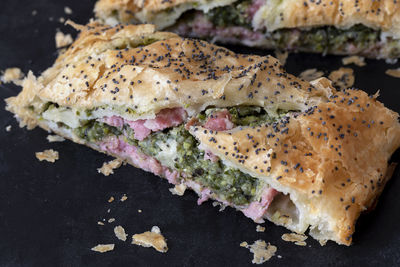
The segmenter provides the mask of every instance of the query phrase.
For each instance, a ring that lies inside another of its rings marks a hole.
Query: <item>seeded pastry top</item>
[[[192,127],[191,131],[205,147],[247,173],[265,180],[275,188],[282,188],[292,194],[296,194],[298,198],[307,199],[310,215],[326,213],[337,221],[338,240],[349,245],[355,222],[361,211],[369,208],[386,183],[387,160],[400,144],[400,126],[397,120],[398,114],[389,110],[374,98],[369,97],[365,92],[354,90],[341,91],[331,96],[329,102],[322,103],[301,114],[293,114],[276,123],[253,127],[243,127],[223,132],[211,131],[201,127]]]
[[[113,27],[102,26],[96,22],[85,26],[76,26],[81,32],[79,38],[60,56],[52,67],[47,70],[37,79],[30,75],[25,82],[24,90],[18,97],[7,100],[13,107],[35,105],[33,98],[38,99],[40,103],[52,102],[62,106],[85,110],[106,106],[124,111],[129,108],[131,119],[140,118],[149,118],[164,108],[184,107],[190,114],[196,113],[208,106],[225,107],[243,104],[262,106],[269,109],[304,110],[315,104],[326,100],[330,90],[318,89],[309,83],[286,73],[276,58],[236,54],[226,49],[201,41],[181,38],[172,33],[156,32],[153,25],[120,25]]]

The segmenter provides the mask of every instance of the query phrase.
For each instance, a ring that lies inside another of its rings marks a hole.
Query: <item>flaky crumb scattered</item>
[[[67,6],[65,6],[64,9],[65,14],[68,14],[69,15],[73,13],[73,12],[71,8]]]
[[[219,208],[219,212],[221,212],[225,210],[226,206],[226,205],[220,202],[216,201],[215,201],[212,203],[213,207],[220,206]]]
[[[185,184],[181,183],[182,184],[175,185],[175,187],[174,188],[170,188],[169,191],[174,195],[183,196],[187,187]]]
[[[73,42],[72,36],[69,34],[65,34],[59,31],[58,31],[55,36],[56,48],[60,48],[65,47],[69,45]]]
[[[337,70],[333,71],[329,74],[329,78],[333,83],[334,86],[339,88],[342,89],[346,89],[352,87],[355,81],[354,74],[353,70],[350,68],[344,68],[342,67]]]
[[[325,246],[327,242],[327,240],[319,240],[319,244],[322,246]]]
[[[121,226],[116,226],[114,229],[115,236],[120,240],[125,241],[126,241],[127,237],[127,233],[126,235],[124,228]]]
[[[157,251],[165,253],[168,249],[166,241],[160,230],[158,226],[153,226],[150,233],[149,231],[148,231],[141,234],[136,234],[132,236],[132,244],[141,245],[139,246],[148,247],[152,247],[156,249]]]
[[[63,17],[61,17],[57,20],[61,23],[65,23],[65,18]]]
[[[98,220],[97,224],[100,225],[104,226],[105,224],[103,222],[99,221]]]
[[[2,76],[1,77],[1,81],[5,83],[16,82],[20,80],[23,76],[23,74],[20,68],[7,68],[4,72]]]
[[[247,248],[254,254],[253,257],[252,263],[257,264],[261,264],[271,259],[275,254],[277,250],[277,247],[272,245],[269,242],[268,245],[265,241],[261,240],[256,240],[253,245],[248,245],[247,242],[243,242],[239,245],[242,247],[246,247]]]
[[[243,247],[247,247],[248,245],[249,244],[245,241],[244,241],[240,243],[240,246]]]
[[[305,246],[308,244],[304,241],[298,241],[293,243],[296,245],[301,246]]]
[[[390,69],[386,70],[386,72],[385,73],[390,76],[397,78],[400,78],[400,68],[396,68],[398,69]]]
[[[364,57],[356,56],[350,56],[342,58],[342,61],[343,65],[355,64],[356,65],[361,67],[366,65]]]
[[[121,198],[120,201],[123,202],[127,200],[128,198],[125,193]]]
[[[45,150],[42,152],[36,152],[35,154],[37,159],[39,159],[41,161],[45,160],[46,161],[53,163],[57,160],[59,159],[59,154],[58,152],[53,150],[54,149],[48,149],[50,150]]]
[[[279,60],[282,65],[285,65],[286,63],[286,59],[287,61],[288,55],[289,55],[287,51],[284,52],[280,51],[276,50],[278,51],[275,51],[275,55],[278,60]]]
[[[53,142],[62,142],[66,140],[62,137],[57,135],[48,135],[47,138],[48,142],[52,143]]]
[[[115,218],[110,218],[109,220],[108,218],[108,223],[111,223],[115,221]]]
[[[142,210],[140,209],[139,208],[138,213],[142,213]]]
[[[286,233],[281,236],[282,240],[289,242],[294,242],[294,244],[301,246],[306,246],[306,242],[304,241],[308,238],[307,236],[303,234],[291,233]]]
[[[114,171],[113,170],[120,167],[122,163],[122,161],[118,159],[114,159],[114,160],[107,162],[103,163],[102,167],[97,169],[99,173],[101,173],[106,176],[110,176],[109,175],[114,173]]]
[[[111,196],[108,200],[109,204],[110,203],[114,201],[114,197]]]
[[[13,126],[10,125],[6,126],[5,130],[7,131],[5,132],[10,132],[12,127]]]
[[[264,232],[265,231],[265,227],[263,227],[259,225],[257,225],[256,228],[256,232]]]
[[[31,14],[33,15],[31,16],[36,16],[38,12],[36,11],[38,10],[33,10]]]
[[[104,253],[110,251],[112,251],[114,248],[114,244],[100,244],[90,249],[93,251],[100,252],[100,253]]]
[[[308,69],[304,71],[299,74],[299,77],[304,80],[309,81],[315,80],[323,76],[325,72],[319,71],[315,68],[311,68],[313,69]]]

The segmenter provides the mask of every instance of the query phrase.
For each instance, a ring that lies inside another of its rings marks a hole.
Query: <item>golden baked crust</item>
[[[26,106],[33,106],[37,103],[53,102],[61,106],[84,110],[107,106],[124,111],[129,108],[133,111],[130,118],[150,117],[165,108],[182,107],[192,114],[210,105],[223,107],[241,104],[265,106],[272,110],[283,109],[304,109],[319,102],[326,97],[329,92],[325,90],[318,90],[308,83],[286,73],[275,58],[269,57],[238,55],[226,49],[200,41],[179,38],[176,34],[154,31],[154,26],[150,25],[105,27],[97,23],[93,23],[86,26],[75,25],[82,33],[66,52],[59,56],[54,65],[36,79],[31,73],[24,82],[24,91],[16,97],[7,99],[10,110],[26,119],[30,116],[26,111]],[[150,41],[155,41],[144,47],[136,45]]]
[[[348,28],[357,24],[362,24],[369,27],[390,33],[395,36],[400,37],[400,3],[396,1],[390,0],[375,1],[367,0],[350,0],[352,1],[325,0],[313,1],[309,0],[303,1],[289,0],[283,1],[267,1],[265,5],[258,11],[252,23],[258,26],[266,26],[269,31],[283,28],[308,27],[314,27],[328,25],[333,25],[339,28]]]
[[[349,1],[329,0],[320,0],[316,1],[310,0],[301,1],[295,0],[266,0],[253,19],[253,25],[257,28],[262,28],[266,27],[268,31],[285,28],[294,28],[315,27],[329,25],[333,25],[339,28],[348,28],[356,24],[360,24],[389,33],[396,37],[400,37],[400,4],[398,1],[388,0],[374,1],[368,0],[353,0]],[[183,12],[192,9],[207,10],[215,6],[228,5],[235,1],[197,1],[189,0],[165,1],[161,0],[153,1],[117,0],[100,0],[96,5],[95,12],[97,17],[105,20],[112,16],[116,16],[116,19],[122,22],[140,22],[155,23],[160,29],[172,25],[174,21],[171,21],[168,16],[172,17],[176,20]],[[155,15],[155,14],[168,10],[168,14],[163,14],[164,18]]]
[[[128,23],[155,23],[158,29],[163,29],[173,24],[184,12],[194,8],[206,11],[212,8],[219,6],[228,5],[234,2],[236,0],[219,0],[215,1],[201,0],[157,0],[153,1],[137,0],[101,0],[96,3],[94,11],[97,17],[102,19],[109,24],[115,24],[119,22]]]
[[[332,239],[341,244],[350,244],[356,221],[360,213],[369,208],[380,193],[389,177],[385,176],[390,156],[400,145],[400,126],[397,120],[398,114],[389,110],[374,98],[369,97],[364,91],[348,90],[343,92],[338,92],[331,96],[328,102],[322,103],[303,113],[291,116],[276,124],[236,129],[225,132],[209,131],[200,127],[192,127],[191,131],[207,149],[244,171],[265,180],[275,188],[282,188],[298,201],[297,205],[307,204],[308,222],[311,226],[317,221],[326,216],[333,234]]]

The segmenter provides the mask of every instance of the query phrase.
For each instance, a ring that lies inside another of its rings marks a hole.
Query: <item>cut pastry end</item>
[[[204,42],[180,38],[173,34],[156,32],[150,25],[108,27],[96,23],[79,27],[82,32],[73,45],[61,55],[54,65],[36,79],[31,72],[23,82],[23,90],[18,96],[7,99],[7,109],[14,113],[22,125],[31,128],[38,126],[79,143],[108,154],[166,179],[174,185],[182,184],[199,194],[198,204],[210,199],[235,208],[258,223],[268,220],[298,233],[304,233],[309,227],[311,236],[319,240],[332,240],[349,246],[356,221],[360,213],[372,204],[381,192],[387,180],[384,176],[390,156],[400,144],[400,126],[397,120],[398,114],[387,109],[373,97],[368,97],[363,91],[351,90],[335,92],[329,80],[322,78],[310,83],[286,73],[275,58],[237,55],[225,49]]]
[[[132,0],[122,1],[99,0],[96,5],[95,10],[96,17],[107,23],[114,25],[118,23],[151,23],[156,25],[158,29],[162,29],[174,32],[182,36],[200,38],[227,44],[240,44],[248,46],[282,50],[345,55],[359,55],[374,58],[396,59],[400,57],[400,29],[398,25],[400,14],[400,3],[379,3],[372,8],[368,0],[360,0],[359,5],[326,0],[314,2],[288,1],[236,0],[207,1],[203,0],[167,1],[155,1],[139,4]],[[379,14],[374,15],[377,9]]]

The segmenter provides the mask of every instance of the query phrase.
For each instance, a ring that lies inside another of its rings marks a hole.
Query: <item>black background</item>
[[[247,249],[239,247],[239,242],[263,239],[278,247],[277,254],[283,258],[274,257],[265,265],[300,266],[385,266],[400,266],[400,203],[398,199],[400,192],[399,167],[385,190],[375,211],[360,218],[354,238],[354,243],[351,247],[339,246],[332,242],[323,247],[309,237],[307,247],[299,247],[281,240],[281,235],[289,231],[266,222],[265,233],[257,233],[253,221],[230,208],[221,213],[209,202],[197,207],[195,194],[189,191],[182,197],[173,196],[168,190],[171,186],[166,181],[130,166],[124,166],[116,170],[114,175],[108,177],[98,174],[97,170],[109,157],[68,141],[60,143],[48,143],[46,139],[47,133],[39,129],[31,131],[20,129],[11,114],[4,110],[4,101],[0,100],[0,266],[201,266],[250,265],[252,256]],[[93,1],[86,0],[72,1],[37,0],[33,1],[0,0],[0,69],[19,67],[25,72],[32,70],[37,75],[51,65],[57,55],[54,42],[54,37],[57,27],[66,32],[74,32],[57,21],[59,17],[70,18],[79,23],[85,23],[92,15]],[[393,110],[400,112],[400,80],[385,75],[384,70],[400,65],[387,65],[383,61],[367,60],[367,67],[354,67],[356,75],[356,86],[374,94],[380,88],[381,95],[379,99]],[[341,66],[341,57],[298,54],[289,55],[287,70],[294,74],[311,67],[315,67],[327,73]],[[152,249],[131,245],[129,241],[132,234],[150,230],[153,225],[158,225],[168,240],[169,251],[164,255]],[[53,164],[36,160],[34,152],[50,148],[60,151],[60,159]],[[1,84],[0,89],[0,99],[18,94],[20,88],[10,84]],[[102,254],[93,252],[89,249],[100,243],[116,243],[114,251]],[[127,242],[118,241],[112,232],[115,225],[122,225],[130,236]],[[230,47],[237,52],[265,54],[271,51]],[[116,218],[116,222],[100,226],[96,224],[98,220]],[[64,15],[64,5],[73,9],[73,15]],[[129,199],[124,202],[117,201],[125,193]],[[400,156],[398,151],[392,159],[398,162]],[[114,196],[117,200],[108,204],[109,196]],[[5,131],[6,125],[12,125],[11,133]],[[37,10],[38,14],[32,17],[32,10]]]

